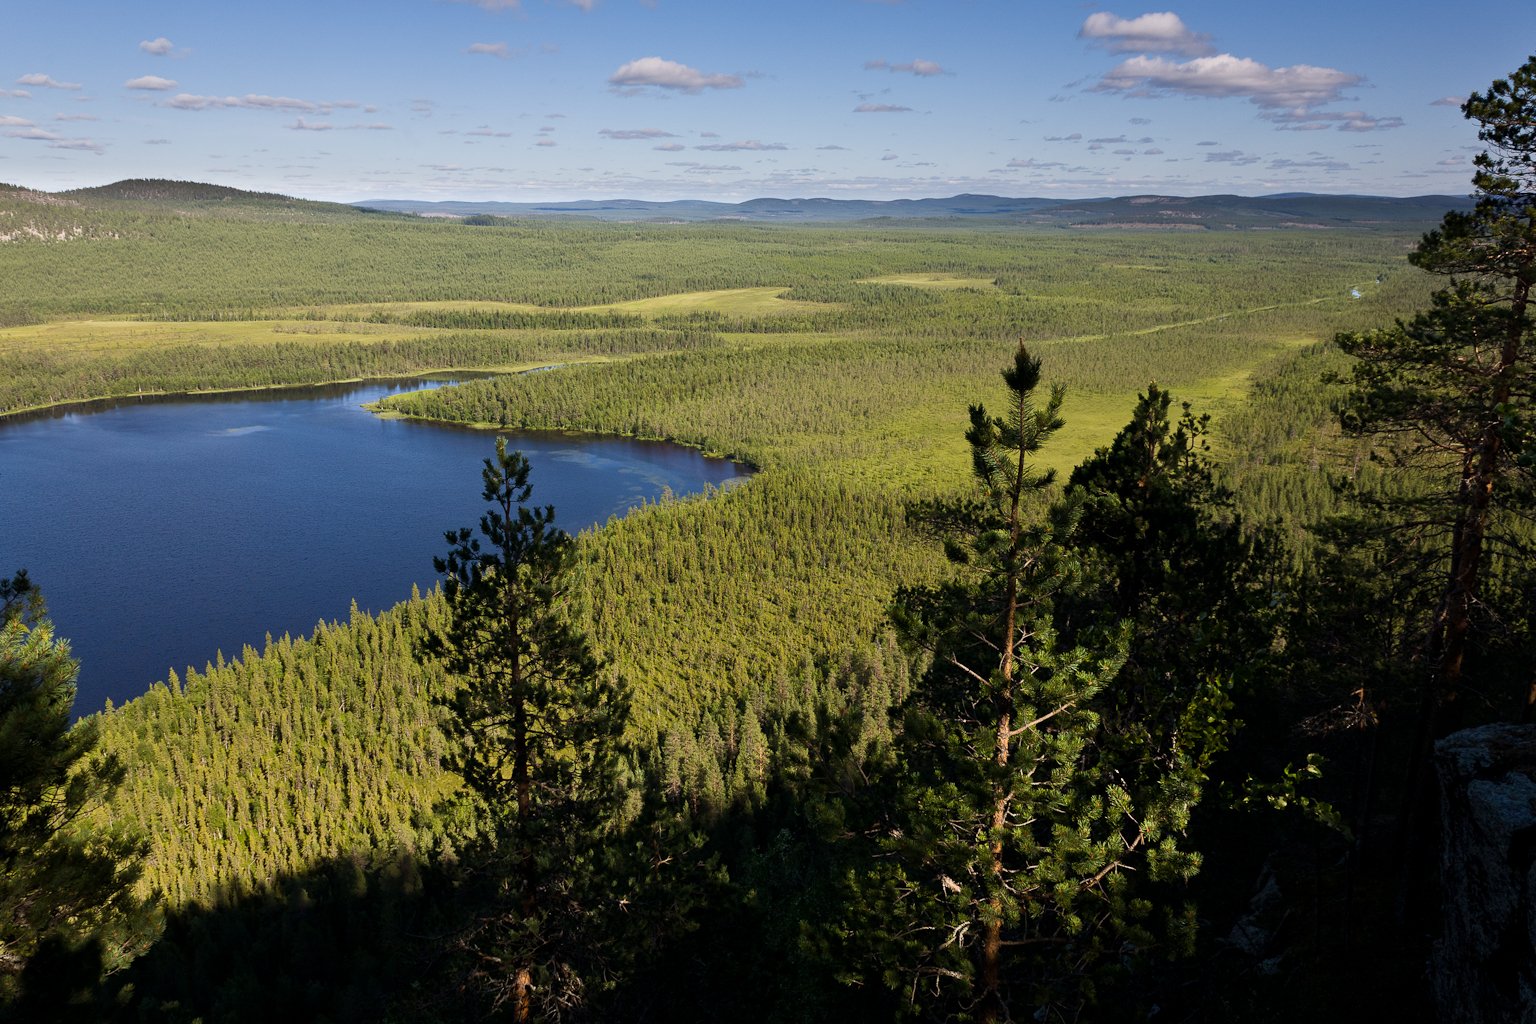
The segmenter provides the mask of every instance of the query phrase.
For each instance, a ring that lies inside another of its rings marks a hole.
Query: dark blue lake
[[[374,417],[361,404],[427,384],[412,380],[181,399],[107,403],[0,424],[0,577],[25,567],[48,601],[49,614],[81,663],[77,714],[133,698],[172,669],[201,668],[219,652],[233,659],[247,643],[260,650],[266,635],[308,634],[320,620],[345,619],[354,600],[362,609],[380,611],[437,582],[431,560],[446,550],[443,531],[479,522],[482,460],[494,453],[493,433]],[[573,534],[669,490],[684,495],[743,476],[743,467],[674,445],[550,433],[507,434],[530,459],[533,503],[556,505],[558,523]]]

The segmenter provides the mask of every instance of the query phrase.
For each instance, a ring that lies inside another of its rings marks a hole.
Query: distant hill
[[[611,221],[729,221],[802,223],[923,219],[985,221],[1067,227],[1182,230],[1319,229],[1432,225],[1448,209],[1470,207],[1470,199],[1452,196],[1386,197],[1294,193],[1255,197],[1229,195],[1177,197],[1151,195],[1067,200],[963,194],[947,198],[887,200],[801,199],[762,198],[734,204],[704,201],[585,200],[555,203],[464,201],[365,200],[352,204],[360,208],[433,217],[575,218]]]
[[[701,200],[655,201],[620,199],[541,203],[373,199],[350,204],[327,203],[200,182],[159,179],[129,179],[102,186],[51,193],[36,192],[17,185],[0,184],[0,203],[58,207],[65,205],[107,211],[119,203],[169,205],[180,211],[255,218],[350,217],[365,213],[450,218],[537,218],[646,223],[688,222],[817,223],[913,221],[1166,231],[1427,228],[1437,222],[1446,210],[1470,208],[1467,197],[1433,195],[1404,198],[1290,193],[1253,197],[1230,195],[1183,197],[1148,195],[1075,199],[1017,198],[970,194],[941,198],[885,200],[765,197],[735,204]],[[79,214],[80,223],[10,227],[10,236],[76,237],[94,232]]]
[[[91,203],[131,202],[148,203],[204,204],[266,208],[275,210],[344,212],[355,208],[342,204],[306,200],[276,193],[256,192],[208,183],[163,179],[128,179],[102,186],[64,191],[54,195]]]

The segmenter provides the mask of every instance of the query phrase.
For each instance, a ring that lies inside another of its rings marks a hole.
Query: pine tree
[[[1062,390],[1056,388],[1042,408],[1033,404],[1041,364],[1021,345],[1004,377],[1010,393],[1008,414],[998,419],[973,406],[968,434],[979,491],[977,498],[926,507],[922,517],[942,533],[957,575],[942,586],[903,590],[893,615],[906,642],[928,653],[932,664],[903,708],[888,815],[882,822],[876,866],[855,877],[842,941],[863,951],[850,977],[877,978],[902,991],[909,1010],[927,1017],[997,1021],[1033,1012],[1037,1019],[1071,1019],[1092,997],[1095,971],[1145,939],[1137,922],[1148,912],[1128,885],[1132,869],[1159,880],[1191,874],[1196,860],[1177,846],[1199,788],[1184,759],[1172,766],[1163,800],[1137,807],[1114,766],[1096,754],[1102,724],[1093,702],[1122,666],[1128,629],[1119,623],[1082,630],[1069,642],[1053,625],[1056,605],[1084,587],[1084,562],[1069,543],[1080,522],[1080,502],[1042,500],[1052,476],[1033,470],[1029,459],[1061,424]]]
[[[495,1008],[517,1021],[556,1019],[581,1004],[604,973],[603,916],[615,907],[600,867],[603,839],[620,811],[619,743],[628,712],[628,695],[566,619],[563,597],[573,548],[570,536],[553,526],[554,507],[529,508],[528,460],[498,438],[495,460],[485,459],[483,499],[492,505],[480,520],[478,537],[468,528],[448,532],[449,554],[435,561],[450,612],[449,625],[430,634],[423,652],[440,660],[459,684],[447,701],[451,768],[461,776],[484,832],[471,858],[492,890],[491,905],[464,942],[474,961],[471,974],[490,994]]]
[[[69,1016],[68,1006],[87,1002],[103,971],[128,955],[114,932],[136,905],[130,890],[138,874],[142,845],[132,836],[93,830],[86,819],[120,785],[125,773],[117,758],[97,753],[97,720],[70,723],[78,667],[66,642],[56,637],[40,597],[24,572],[0,581],[0,1018],[14,1013],[18,1019],[62,1019]]]
[[[1484,607],[1490,563],[1511,538],[1497,535],[1498,516],[1512,507],[1530,507],[1536,459],[1532,402],[1536,399],[1536,326],[1529,303],[1536,278],[1536,56],[1507,78],[1495,81],[1486,93],[1474,93],[1461,108],[1489,149],[1475,157],[1476,206],[1470,212],[1449,212],[1438,229],[1425,235],[1409,262],[1450,278],[1448,287],[1435,293],[1430,309],[1390,328],[1339,337],[1340,347],[1358,358],[1345,425],[1376,440],[1382,457],[1429,481],[1430,492],[1398,505],[1396,516],[1403,529],[1416,532],[1442,561],[1443,582],[1421,654],[1426,676],[1421,746],[1455,728],[1461,719],[1463,677],[1478,634],[1486,634],[1493,618]]]

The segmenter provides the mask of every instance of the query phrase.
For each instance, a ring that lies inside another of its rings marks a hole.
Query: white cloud
[[[451,2],[468,4],[479,7],[487,11],[494,12],[519,9],[521,5],[520,0],[451,0]]]
[[[585,12],[590,12],[595,8],[597,0],[565,0],[569,5],[576,7]]]
[[[493,129],[488,126],[483,126],[463,133],[470,136],[504,138],[510,138],[513,134],[508,131],[504,131]]]
[[[639,89],[648,86],[691,93],[697,93],[705,89],[720,89],[739,88],[744,84],[741,76],[718,73],[706,73],[680,63],[657,57],[645,57],[622,65],[609,77],[609,83],[618,88]]]
[[[847,147],[835,144],[834,144],[815,147],[821,151],[846,151]]]
[[[554,147],[559,144],[553,138],[539,138],[535,144],[540,147]]]
[[[32,127],[34,123],[30,120],[12,115],[0,115],[0,127]]]
[[[1405,122],[1399,117],[1380,117],[1360,111],[1334,112],[1303,110],[1276,112],[1265,116],[1280,125],[1283,130],[1312,131],[1334,128],[1340,131],[1360,133],[1395,129],[1403,126]]]
[[[789,149],[786,145],[781,143],[765,143],[755,140],[737,141],[739,142],[698,145],[693,148],[701,151],[724,152],[749,151],[780,151]]]
[[[599,130],[598,134],[607,138],[617,140],[645,140],[663,138],[676,138],[675,134],[664,130],[652,128],[642,129],[630,129],[618,130],[606,129]]]
[[[21,130],[9,131],[5,133],[7,137],[11,138],[40,141],[53,141],[62,139],[62,136],[48,130],[34,127],[29,127]]]
[[[665,152],[676,152],[683,151],[686,147],[679,143],[665,143],[653,147],[654,150]]]
[[[928,77],[946,74],[945,69],[936,62],[920,59],[905,63],[892,64],[883,59],[867,61],[863,67],[867,70],[884,70],[894,73],[908,73],[921,77]]]
[[[147,75],[127,80],[124,84],[125,88],[136,90],[165,91],[176,88],[178,84],[176,81],[153,75]]]
[[[1273,170],[1304,170],[1347,171],[1352,169],[1350,164],[1342,161],[1317,157],[1306,160],[1296,160],[1285,158],[1273,159],[1268,166]]]
[[[1211,98],[1245,98],[1262,107],[1303,109],[1339,100],[1344,90],[1361,83],[1362,77],[1336,69],[1306,65],[1272,68],[1250,59],[1224,54],[1179,63],[1162,58],[1142,56],[1132,57],[1107,73],[1092,90],[1147,97],[1174,94]]]
[[[31,98],[31,94],[28,90],[18,89],[13,90],[7,89],[0,89],[0,97],[13,98]]]
[[[66,90],[78,90],[82,88],[81,84],[75,83],[62,82],[54,79],[48,75],[40,73],[28,73],[17,79],[17,84]]]
[[[1074,132],[1068,135],[1062,136],[1053,136],[1045,137],[1045,141],[1052,142],[1074,142],[1081,141],[1083,137],[1081,133]]]
[[[138,45],[141,51],[157,56],[165,56],[171,53],[174,48],[174,44],[164,36],[151,40],[142,40]]]
[[[469,54],[493,56],[504,60],[510,57],[508,45],[504,42],[489,43],[477,42],[467,47],[465,52]]]
[[[890,113],[911,112],[912,108],[898,105],[878,103],[861,103],[852,110],[856,113]]]
[[[1259,162],[1260,157],[1245,153],[1239,150],[1207,152],[1204,156],[1206,162],[1234,164],[1240,166],[1246,166]]]
[[[249,94],[239,97],[230,96],[226,97],[206,96],[182,93],[163,104],[174,109],[191,110],[222,109],[228,108],[328,113],[335,109],[354,109],[360,105],[350,101],[315,102],[288,97]]]
[[[1431,102],[1430,106],[1442,106],[1460,108],[1465,101],[1464,98],[1455,96],[1444,96]]]
[[[1064,163],[1058,162],[1040,161],[1033,158],[1016,159],[1009,160],[1006,166],[1012,169],[1036,169],[1040,170],[1064,167]]]
[[[1097,12],[1088,16],[1079,32],[1079,37],[1114,53],[1169,53],[1192,57],[1207,55],[1213,52],[1207,35],[1194,33],[1172,12],[1148,13],[1132,19],[1125,19],[1106,12]]]
[[[68,150],[88,151],[102,156],[105,151],[104,147],[93,139],[85,138],[64,139],[48,143],[50,148]]]
[[[314,131],[328,131],[333,130],[335,126],[331,123],[325,122],[307,122],[301,116],[292,124],[288,126],[291,130]]]
[[[53,120],[60,122],[96,122],[100,120],[98,116],[90,114],[56,114]]]

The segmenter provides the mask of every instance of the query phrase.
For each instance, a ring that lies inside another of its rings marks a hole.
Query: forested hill
[[[1183,197],[1149,195],[1069,200],[966,195],[943,198],[881,201],[865,200],[760,198],[737,204],[697,201],[586,200],[556,203],[522,203],[479,201],[364,200],[354,204],[365,209],[446,217],[550,217],[621,221],[701,221],[722,220],[793,223],[840,222],[879,219],[937,219],[1029,224],[1075,228],[1091,227],[1177,230],[1306,229],[1431,226],[1448,209],[1471,207],[1467,198],[1450,196],[1393,197],[1286,194],[1256,197],[1230,195]]]
[[[966,194],[945,198],[878,200],[814,198],[759,198],[740,203],[683,200],[662,202],[622,199],[537,203],[376,199],[347,204],[321,202],[209,183],[160,179],[129,179],[101,186],[49,193],[17,185],[0,185],[0,204],[69,207],[77,211],[69,226],[86,223],[88,209],[110,216],[113,210],[169,206],[181,213],[223,211],[250,217],[322,217],[398,214],[435,218],[559,219],[622,222],[841,223],[867,221],[919,221],[1092,229],[1097,228],[1176,231],[1369,229],[1416,230],[1431,227],[1447,209],[1470,209],[1469,199],[1451,196],[1390,197],[1293,193],[1255,197],[1228,195],[1185,197],[1149,195],[1077,199],[1019,198]]]

